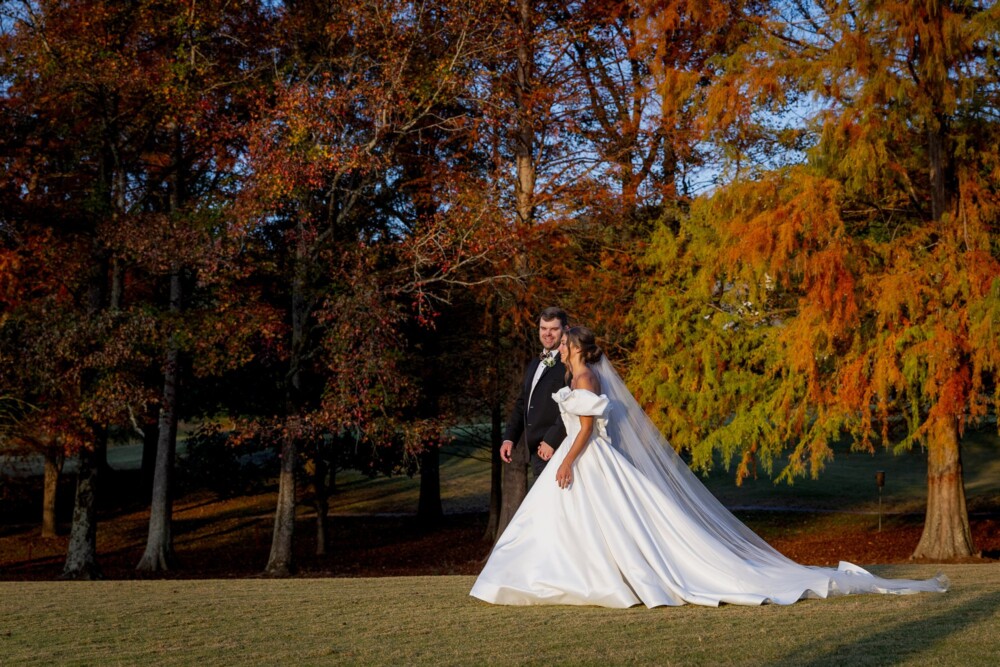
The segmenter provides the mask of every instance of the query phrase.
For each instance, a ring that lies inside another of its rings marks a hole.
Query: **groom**
[[[561,308],[551,307],[542,311],[539,318],[539,338],[543,348],[541,354],[530,362],[526,368],[519,396],[508,419],[504,439],[500,448],[500,457],[506,463],[526,465],[530,459],[536,480],[565,436],[565,429],[556,403],[551,395],[566,385],[565,378],[566,369],[559,355],[558,348],[567,324],[567,314]]]

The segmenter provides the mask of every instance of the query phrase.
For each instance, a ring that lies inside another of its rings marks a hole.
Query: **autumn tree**
[[[453,179],[434,178],[444,170],[430,170],[418,179],[413,168],[424,169],[444,153],[425,147],[443,143],[438,134],[456,132],[462,127],[464,85],[475,53],[491,42],[476,37],[491,26],[489,3],[462,2],[434,4],[403,2],[318,5],[287,3],[278,29],[288,36],[272,90],[263,98],[258,120],[247,128],[253,178],[241,197],[244,214],[257,222],[261,239],[274,244],[287,297],[287,369],[284,374],[285,406],[272,425],[281,442],[281,474],[269,573],[284,574],[291,570],[297,461],[304,448],[311,449],[327,434],[349,433],[361,441],[375,444],[400,439],[410,445],[433,442],[434,423],[416,420],[407,402],[419,392],[406,382],[396,347],[405,348],[398,335],[409,319],[425,324],[435,317],[427,296],[482,252],[470,240],[459,195],[467,191]],[[322,497],[323,478],[315,473],[312,480],[317,497]],[[368,370],[354,372],[342,361],[348,356]],[[322,523],[326,515],[320,503],[317,519]]]
[[[58,487],[67,453],[73,451],[76,444],[67,439],[74,429],[59,419],[61,415],[50,403],[45,410],[25,400],[31,394],[13,380],[21,369],[22,361],[5,352],[11,348],[7,339],[0,343],[0,370],[4,375],[3,390],[10,393],[0,395],[0,453],[9,458],[41,456],[43,461],[41,528],[40,534],[44,539],[57,537],[56,507]]]
[[[95,437],[82,437],[78,504],[66,574],[92,576],[96,571],[93,513],[94,476],[108,430],[113,426],[135,429],[154,406],[160,407],[158,458],[147,548],[141,569],[164,569],[170,562],[170,499],[182,353],[211,351],[196,366],[218,366],[220,356],[239,360],[240,326],[218,327],[225,310],[218,299],[208,308],[180,311],[183,296],[194,303],[226,281],[232,252],[227,239],[236,228],[224,224],[220,211],[232,193],[239,104],[236,88],[253,74],[241,31],[254,16],[254,3],[241,5],[245,13],[230,11],[227,4],[151,3],[78,3],[6,3],[12,12],[5,110],[12,122],[4,149],[16,187],[10,192],[9,231],[19,267],[16,317],[8,322],[28,354],[38,354],[44,373],[21,387],[27,396],[39,396],[45,409],[65,411],[63,441],[81,440],[73,422],[89,423]],[[229,318],[250,328],[254,323],[247,310],[234,319],[231,294]],[[56,349],[45,340],[58,336]]]
[[[171,524],[172,484],[181,396],[182,354],[198,356],[194,368],[217,370],[242,361],[246,355],[238,346],[259,322],[257,305],[249,302],[239,307],[227,290],[243,269],[235,262],[244,227],[226,224],[227,201],[239,187],[234,171],[244,145],[236,127],[247,118],[249,92],[256,80],[265,43],[261,36],[265,23],[258,3],[222,3],[158,5],[136,36],[156,45],[144,61],[154,121],[145,151],[143,179],[149,189],[146,206],[155,214],[146,216],[145,235],[139,242],[125,235],[120,246],[135,265],[165,284],[163,384],[159,402],[158,436],[147,547],[136,569],[151,572],[173,568]],[[246,49],[248,43],[258,44],[257,52]]]
[[[644,270],[639,261],[657,221],[679,216],[697,186],[697,172],[710,156],[698,121],[699,102],[715,72],[708,63],[740,45],[739,3],[701,3],[688,14],[683,3],[668,3],[654,11],[633,0],[568,0],[532,3],[530,47],[536,61],[529,91],[516,76],[523,68],[496,75],[498,84],[510,76],[510,100],[493,111],[503,121],[517,174],[534,173],[531,223],[518,225],[523,245],[518,273],[521,287],[501,296],[501,328],[517,335],[519,348],[535,349],[533,316],[543,307],[558,302],[576,319],[597,328],[607,349],[623,361],[631,351],[635,333],[625,320]],[[518,482],[507,492],[504,519],[517,507],[526,486],[509,464],[504,473]],[[534,137],[532,171],[527,172],[516,152],[528,136]],[[517,131],[520,119],[532,117],[532,134]],[[515,178],[515,192],[524,191],[521,177]]]
[[[817,474],[832,455],[830,443],[846,432],[856,449],[925,447],[928,459],[928,501],[924,532],[913,557],[939,559],[975,554],[966,510],[959,442],[964,429],[995,413],[1000,403],[996,380],[1000,351],[992,331],[1000,303],[1000,262],[995,241],[997,221],[997,96],[1000,86],[994,52],[998,37],[996,9],[983,2],[843,3],[775,3],[770,14],[754,20],[744,48],[715,64],[721,75],[705,98],[706,136],[728,148],[731,181],[697,202],[677,232],[661,230],[649,258],[656,275],[634,312],[639,340],[633,386],[676,446],[691,449],[696,465],[710,466],[715,450],[738,461],[738,480],[762,467],[788,480],[801,473]],[[754,158],[761,138],[782,149],[787,167]]]
[[[560,158],[574,153],[573,146],[557,141],[565,119],[559,117],[558,109],[569,64],[561,55],[564,43],[556,33],[559,4],[546,1],[518,0],[504,7],[499,51],[493,63],[491,80],[485,89],[490,105],[490,114],[497,130],[493,135],[493,154],[507,166],[506,175],[498,175],[500,182],[509,183],[509,189],[497,204],[512,212],[510,224],[520,241],[511,269],[516,281],[503,286],[488,298],[490,319],[486,326],[488,331],[509,330],[517,339],[521,357],[527,357],[536,345],[533,334],[536,316],[540,308],[532,297],[531,287],[535,276],[544,271],[547,258],[531,251],[545,246],[539,232],[558,206],[556,191],[561,185],[563,172],[573,172],[577,161],[571,158],[565,164]],[[494,538],[503,532],[528,490],[528,460],[501,464],[497,443],[493,443],[492,466],[491,516],[486,538]],[[491,371],[498,375],[501,367],[498,360]],[[509,381],[512,386],[516,381],[512,373]],[[491,411],[499,415],[499,405]]]
[[[634,0],[590,0],[565,3],[559,27],[565,35],[567,56],[572,65],[566,86],[576,92],[564,95],[568,109],[568,134],[588,158],[582,161],[577,178],[563,185],[567,211],[553,234],[558,252],[548,279],[561,304],[601,333],[604,349],[624,363],[634,345],[634,332],[626,319],[644,271],[640,261],[657,222],[674,225],[703,185],[705,165],[717,159],[715,147],[704,141],[706,131],[700,124],[699,110],[717,72],[713,63],[742,45],[744,4],[740,2],[645,3]]]
[[[38,274],[33,271],[24,271],[24,264],[32,261],[34,253],[25,253],[16,241],[15,226],[10,219],[4,219],[0,248],[0,280],[5,286],[0,295],[0,392],[0,449],[6,457],[41,455],[43,463],[42,537],[55,537],[57,533],[55,509],[59,482],[67,452],[72,452],[78,444],[69,440],[68,436],[76,430],[72,414],[72,401],[59,401],[67,396],[62,395],[59,369],[49,365],[53,358],[46,354],[33,360],[25,359],[21,351],[36,348],[24,339],[34,334],[26,323],[25,301],[30,298],[21,279],[26,274]],[[12,209],[15,202],[7,201]]]
[[[117,9],[102,3],[49,3],[5,2],[9,31],[5,36],[4,112],[13,122],[3,150],[18,194],[5,222],[17,250],[38,273],[20,275],[17,283],[28,288],[22,295],[16,322],[37,334],[26,338],[27,350],[41,354],[48,345],[49,367],[58,367],[61,394],[79,428],[79,467],[75,508],[65,571],[67,577],[96,577],[96,486],[111,423],[126,421],[129,410],[140,410],[150,397],[141,380],[141,370],[148,360],[151,321],[147,313],[124,302],[124,274],[110,247],[108,233],[129,220],[129,175],[140,156],[141,139],[148,126],[130,60],[116,51],[125,26]]]

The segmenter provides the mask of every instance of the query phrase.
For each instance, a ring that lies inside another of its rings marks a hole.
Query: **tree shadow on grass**
[[[919,661],[920,654],[953,634],[993,618],[1000,603],[1000,592],[980,594],[958,608],[950,608],[937,615],[881,628],[865,636],[854,635],[838,644],[831,644],[820,656],[815,653],[823,647],[803,647],[796,652],[786,656],[778,662],[806,667],[820,667],[850,665],[885,665]],[[896,648],[891,658],[886,655],[886,646]]]
[[[301,515],[296,520],[296,537],[293,546],[300,576],[380,576],[468,574],[477,572],[486,547],[480,538],[487,522],[484,514],[446,515],[439,526],[429,529],[412,516],[355,516],[331,517],[329,552],[323,556],[316,555],[315,518]],[[127,524],[118,523],[114,530],[102,524],[98,542],[98,562],[105,578],[115,580],[146,578],[221,578],[258,576],[267,563],[274,519],[254,513],[249,516],[234,513],[224,521],[212,521],[199,517],[174,520],[174,543],[177,568],[167,573],[140,574],[134,569],[143,552],[148,526],[147,517],[131,515]],[[25,531],[0,540],[0,580],[51,580],[59,577],[65,560],[65,538],[54,541],[38,540]]]

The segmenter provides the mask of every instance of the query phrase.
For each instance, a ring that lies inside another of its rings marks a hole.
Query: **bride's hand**
[[[562,488],[566,488],[571,484],[573,480],[572,465],[565,462],[557,469],[556,478],[557,484]]]

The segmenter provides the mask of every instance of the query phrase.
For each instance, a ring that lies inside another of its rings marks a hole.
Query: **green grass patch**
[[[349,514],[416,513],[419,499],[420,475],[409,476],[405,475],[371,477],[358,471],[346,470],[337,473],[334,494],[330,501],[331,512]],[[442,449],[440,457],[440,475],[442,507],[444,513],[487,512],[490,489],[490,471],[489,452],[459,443],[446,446]]]
[[[479,665],[484,664],[835,665],[995,665],[1000,653],[1000,565],[946,565],[941,568],[953,581],[949,593],[908,596],[854,596],[822,601],[810,599],[788,607],[693,607],[616,610],[588,607],[497,607],[467,597],[473,576],[360,579],[224,580],[0,583],[0,652],[4,664],[42,665],[127,664],[190,665],[273,664],[392,664]],[[937,566],[877,567],[879,575],[925,577],[935,574]]]
[[[733,474],[719,467],[701,480],[728,506],[759,507],[794,509],[799,508],[862,512],[877,512],[879,496],[874,474],[880,470],[885,471],[885,485],[882,491],[882,508],[885,513],[923,512],[926,502],[926,451],[918,448],[896,455],[884,448],[878,448],[873,453],[851,452],[846,445],[837,445],[834,460],[827,464],[817,479],[799,478],[792,484],[776,484],[767,476],[746,480],[740,488],[734,484]],[[967,433],[962,442],[964,477],[970,511],[989,511],[1000,507],[1000,438],[994,428]]]

